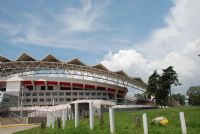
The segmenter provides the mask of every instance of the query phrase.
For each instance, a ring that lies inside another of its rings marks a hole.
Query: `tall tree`
[[[162,77],[161,75],[160,80],[160,81],[163,93],[164,101],[164,105],[166,105],[166,99],[169,94],[171,99],[171,89],[172,85],[176,86],[180,84],[178,79],[178,75],[177,75],[176,71],[174,71],[172,66],[167,67],[169,68],[163,69]]]
[[[161,105],[162,107],[162,101],[160,89],[160,82],[159,84],[160,75],[156,72],[158,71],[154,71],[154,73],[149,77],[148,84],[147,88],[146,93],[148,97],[153,96],[155,97],[156,103]]]

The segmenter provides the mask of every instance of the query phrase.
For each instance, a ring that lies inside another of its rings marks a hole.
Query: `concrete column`
[[[79,123],[79,112],[78,103],[75,103],[75,128],[77,128]]]
[[[64,109],[62,112],[62,128],[64,129],[65,128],[66,118],[66,111]]]
[[[53,112],[51,115],[52,128],[54,129],[55,117],[53,116],[55,116]]]
[[[142,118],[143,116],[143,124],[144,134],[148,134],[148,132],[147,119],[146,114],[143,114]]]
[[[90,102],[89,104],[90,118],[90,129],[93,130],[94,128],[94,113],[93,102]]]
[[[110,130],[111,134],[115,133],[115,129],[114,118],[114,113],[113,108],[109,108],[109,114],[110,126]]]
[[[181,126],[182,134],[187,134],[186,126],[185,121],[184,112],[181,112],[179,113],[180,117]]]
[[[50,118],[50,113],[47,113],[47,120],[46,127],[49,127],[50,129],[51,122],[51,118],[50,120],[51,116]]]

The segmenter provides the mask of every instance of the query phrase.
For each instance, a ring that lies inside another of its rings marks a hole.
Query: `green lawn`
[[[181,130],[179,116],[179,111],[183,111],[185,114],[187,129],[188,134],[196,134],[200,133],[200,107],[184,107],[182,108],[173,108],[165,109],[145,110],[141,110],[125,112],[115,112],[115,118],[116,134],[143,134],[143,131],[142,124],[140,128],[135,127],[134,122],[134,118],[137,117],[141,117],[142,120],[142,114],[145,113],[147,114],[148,122],[149,134],[181,134]],[[48,128],[42,129],[39,128],[41,127],[34,128],[26,131],[15,133],[16,134],[109,134],[109,121],[108,114],[104,114],[104,123],[101,127],[99,124],[99,119],[95,117],[95,127],[93,131],[89,131],[89,121],[88,117],[87,119],[80,120],[80,124],[78,128],[74,129],[74,121],[67,121],[67,125],[65,129],[57,129],[59,128],[52,129]],[[166,117],[169,121],[169,122],[168,126],[164,127],[162,126],[158,126],[150,124],[153,117],[163,116]]]

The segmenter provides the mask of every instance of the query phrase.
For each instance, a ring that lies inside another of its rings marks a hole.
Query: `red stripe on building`
[[[22,81],[22,84],[27,85],[32,85],[32,81],[27,81],[29,80],[25,81]]]
[[[58,85],[58,82],[56,81],[47,81],[47,85]]]
[[[69,86],[67,87],[71,86],[71,83],[65,82],[60,82],[60,85],[63,86]]]
[[[108,91],[111,92],[115,92],[116,90],[117,89],[108,88]]]
[[[124,91],[120,90],[118,90],[118,93],[123,94],[124,94]]]
[[[83,84],[77,83],[73,83],[73,87],[76,87],[83,88]]]
[[[45,81],[34,81],[34,84],[37,85],[45,85]]]
[[[85,85],[85,88],[91,89],[95,89],[95,86],[93,85]]]

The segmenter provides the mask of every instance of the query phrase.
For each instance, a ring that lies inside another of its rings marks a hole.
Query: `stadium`
[[[133,77],[128,76],[124,71],[120,71],[114,72],[109,70],[101,64],[90,66],[85,65],[82,61],[77,58],[75,58],[67,62],[64,62],[59,60],[50,54],[41,60],[37,60],[25,53],[22,53],[17,59],[13,61],[5,57],[0,56],[0,100],[1,106],[13,107],[20,106],[52,106],[62,104],[66,104],[78,100],[106,100],[114,102],[117,104],[123,104],[124,100],[129,88],[132,90],[136,90],[145,91],[146,85],[141,78]]]

